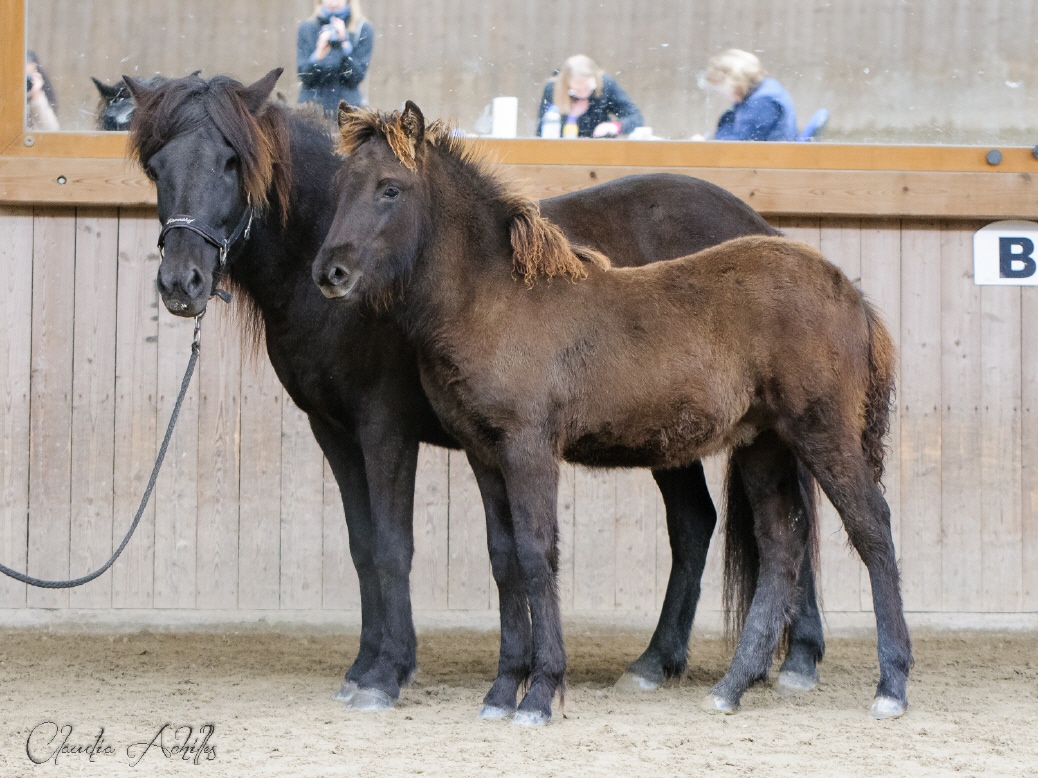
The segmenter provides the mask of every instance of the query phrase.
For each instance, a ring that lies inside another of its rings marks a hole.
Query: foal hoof
[[[491,720],[495,720],[506,719],[511,716],[514,710],[491,705],[483,705],[478,715],[478,719]]]
[[[738,709],[738,704],[733,704],[719,695],[711,693],[706,696],[701,703],[701,708],[706,711],[712,714],[720,714],[730,715],[736,713]]]
[[[659,690],[661,683],[629,671],[626,671],[613,686],[618,691],[631,691],[642,692]]]
[[[539,711],[517,711],[512,719],[512,724],[525,727],[533,727],[542,726],[548,724],[551,718],[550,714],[545,714]]]
[[[359,688],[354,694],[347,704],[348,709],[367,712],[387,710],[393,707],[395,703],[395,699],[391,697],[386,693],[378,689],[366,688]]]
[[[349,703],[353,698],[358,690],[358,685],[355,681],[345,680],[339,690],[333,695],[333,699],[345,703]]]
[[[884,696],[877,696],[874,701],[871,707],[871,714],[874,718],[882,720],[901,717],[906,711],[907,706],[896,699]]]
[[[803,692],[811,691],[817,687],[817,678],[790,671],[781,671],[778,676],[776,689],[779,695],[783,696],[787,696]]]

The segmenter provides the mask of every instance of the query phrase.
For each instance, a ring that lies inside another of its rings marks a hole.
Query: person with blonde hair
[[[612,137],[630,132],[643,124],[642,114],[626,93],[612,77],[604,73],[592,59],[584,55],[576,55],[568,58],[556,76],[549,80],[544,89],[538,113],[538,136],[547,137],[552,133],[545,133],[545,114],[558,113],[563,123],[561,130],[561,137]]]
[[[732,106],[720,116],[714,139],[721,140],[793,141],[797,139],[797,121],[793,102],[789,94],[777,80],[767,74],[755,54],[737,49],[728,49],[711,59],[705,75],[705,84],[720,93]]]
[[[367,75],[373,48],[374,30],[370,22],[364,17],[359,0],[321,0],[312,17],[300,23],[297,36],[297,70],[302,86],[299,96],[299,103],[311,102],[320,105],[327,116],[333,116],[341,99],[353,105],[361,106],[366,104],[359,87]]]

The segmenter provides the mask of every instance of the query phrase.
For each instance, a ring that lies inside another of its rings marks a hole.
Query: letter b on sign
[[[1035,274],[1036,264],[1033,258],[1034,244],[1031,239],[1024,237],[999,237],[1000,273],[1001,278],[1016,279],[1027,278]]]
[[[999,221],[986,226],[974,234],[974,279],[976,284],[993,285],[1038,285],[1038,261],[1035,257],[1035,247],[1038,240],[1038,223],[1026,221]]]

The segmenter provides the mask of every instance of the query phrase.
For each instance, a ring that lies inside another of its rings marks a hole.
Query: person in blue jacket
[[[737,49],[729,49],[714,57],[710,62],[705,75],[706,84],[713,88],[733,104],[720,118],[713,139],[718,140],[785,141],[796,141],[798,131],[794,105],[790,95],[776,79],[767,75],[757,57],[752,53]]]
[[[595,138],[625,135],[644,123],[641,112],[615,80],[604,73],[592,59],[584,55],[574,55],[567,59],[558,73],[544,86],[538,114],[538,136],[544,137],[544,117],[553,107],[561,117],[561,137],[567,138],[574,137]]]
[[[359,0],[322,0],[311,18],[300,23],[297,36],[297,70],[302,86],[299,96],[299,103],[312,102],[322,107],[326,116],[333,116],[341,99],[357,107],[367,104],[359,88],[367,73],[373,49],[374,33],[373,26],[364,18]]]

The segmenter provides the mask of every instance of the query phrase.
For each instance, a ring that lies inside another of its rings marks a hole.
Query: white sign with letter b
[[[1017,221],[1009,220],[996,222],[985,226],[974,234],[974,280],[977,285],[1038,285],[1038,223],[1029,221]]]

